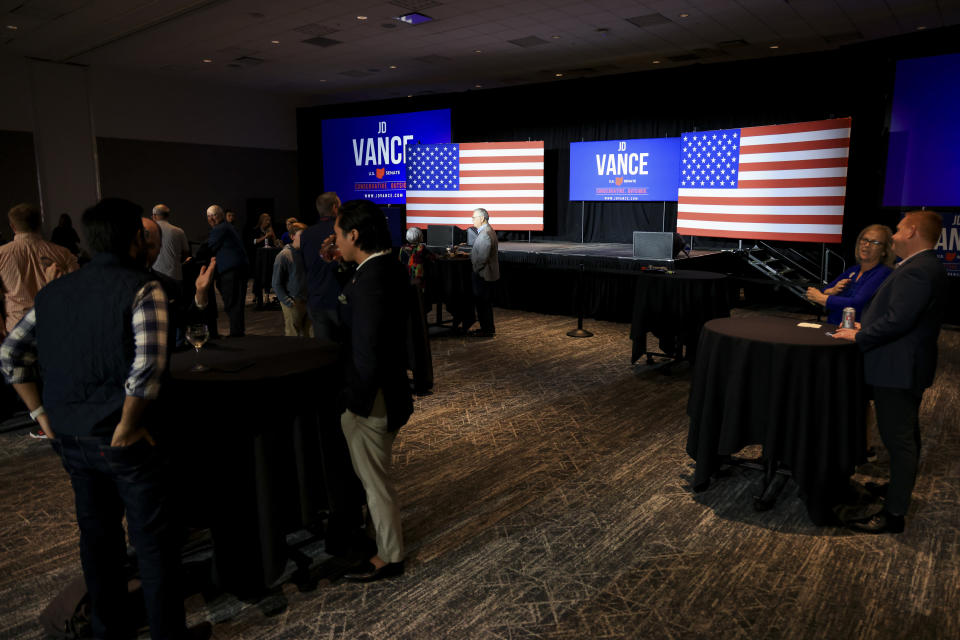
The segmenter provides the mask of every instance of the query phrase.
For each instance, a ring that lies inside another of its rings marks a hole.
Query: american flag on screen
[[[681,234],[730,238],[840,243],[845,197],[851,118],[682,134],[677,230]]]
[[[406,198],[407,227],[449,224],[465,228],[469,226],[473,209],[484,208],[489,212],[491,226],[498,230],[543,230],[543,217],[544,142],[529,142],[419,144],[406,146],[407,189]]]

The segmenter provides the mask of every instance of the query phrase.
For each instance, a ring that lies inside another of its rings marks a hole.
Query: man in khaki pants
[[[284,320],[284,336],[313,337],[312,326],[307,313],[307,292],[306,271],[300,247],[301,232],[307,228],[303,223],[292,223],[291,228],[291,243],[284,246],[275,259],[272,278],[272,286],[277,297],[280,302]]]
[[[373,202],[356,199],[343,205],[334,227],[338,247],[344,260],[359,265],[340,297],[340,317],[347,334],[344,344],[344,399],[346,408],[341,417],[341,423],[354,469],[366,492],[367,504],[376,533],[377,553],[344,575],[346,580],[371,581],[403,573],[403,542],[398,499],[389,473],[392,446],[397,430],[406,423],[413,410],[412,399],[407,371],[407,323],[409,315],[410,286],[406,268],[391,255],[391,239],[384,215]]]

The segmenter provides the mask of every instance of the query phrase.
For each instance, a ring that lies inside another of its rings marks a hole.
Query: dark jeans
[[[477,318],[479,322],[481,330],[487,332],[494,333],[495,329],[492,302],[496,282],[485,281],[481,276],[474,272],[472,275],[472,286]]]
[[[245,332],[244,308],[247,285],[247,279],[246,268],[238,267],[220,273],[217,285],[223,298],[224,310],[229,317],[230,331],[229,336],[243,336]]]
[[[921,440],[919,425],[919,412],[923,391],[878,387],[873,387],[873,396],[876,409],[878,429],[884,445],[890,454],[890,476],[885,505],[888,512],[897,515],[906,515],[917,474]]]
[[[161,454],[144,439],[124,448],[110,447],[108,439],[62,436],[50,442],[59,453],[73,485],[80,536],[81,561],[92,610],[91,621],[94,638],[129,638],[132,630],[126,615],[127,601],[126,544],[122,522],[125,513],[131,542],[136,550],[152,639],[181,638],[185,633],[185,618],[180,573],[181,532],[172,514],[166,479],[167,468]]]
[[[308,307],[308,314],[313,326],[314,338],[322,340],[326,340],[339,343],[341,336],[341,328],[336,309],[330,310],[316,310]]]

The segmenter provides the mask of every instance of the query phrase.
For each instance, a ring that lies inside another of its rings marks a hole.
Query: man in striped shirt
[[[13,330],[0,348],[0,371],[19,394],[61,458],[74,489],[83,571],[90,599],[92,632],[96,638],[124,637],[135,630],[127,616],[126,545],[122,520],[126,516],[130,538],[136,550],[152,638],[186,638],[180,576],[179,534],[173,518],[165,480],[166,464],[147,428],[149,403],[157,397],[167,362],[167,300],[158,282],[143,268],[145,245],[140,206],[124,200],[104,199],[83,214],[86,237],[95,255],[90,264],[47,285],[37,296],[35,306]],[[39,371],[43,372],[42,399],[39,389]]]

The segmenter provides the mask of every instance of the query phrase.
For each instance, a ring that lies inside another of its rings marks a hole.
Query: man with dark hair
[[[8,211],[8,220],[15,234],[13,241],[0,247],[0,317],[0,338],[6,335],[23,317],[32,306],[37,292],[52,278],[78,269],[78,259],[66,249],[46,241],[40,235],[42,217],[39,209],[29,204],[18,204]]]
[[[344,260],[358,264],[355,274],[344,288],[340,301],[340,309],[347,335],[344,345],[344,391],[345,409],[341,416],[341,426],[349,448],[352,465],[366,492],[368,509],[376,531],[377,553],[344,576],[347,580],[368,581],[398,575],[403,572],[403,544],[399,504],[389,472],[392,445],[398,429],[406,423],[413,410],[412,398],[407,373],[407,325],[409,314],[409,283],[406,268],[391,256],[391,238],[385,217],[376,204],[366,200],[354,200],[343,205],[335,224],[336,241]]]
[[[187,637],[180,579],[180,533],[174,522],[167,492],[166,463],[148,430],[146,408],[157,395],[167,363],[167,302],[161,287],[145,269],[142,209],[129,201],[106,198],[84,212],[83,223],[94,258],[85,268],[52,282],[37,295],[36,304],[0,347],[0,368],[57,450],[73,484],[80,535],[81,562],[90,600],[92,633],[96,638],[127,638],[133,631],[127,618],[126,546],[122,521],[124,516],[138,562],[152,638],[178,638]],[[42,403],[38,385],[38,367],[43,376]]]
[[[899,533],[904,530],[905,520],[918,469],[920,445],[919,411],[924,390],[933,383],[937,364],[937,342],[943,317],[948,284],[945,269],[933,249],[941,236],[942,222],[939,214],[931,211],[910,211],[901,220],[893,237],[893,249],[902,260],[879,288],[863,313],[859,329],[838,329],[834,337],[855,341],[863,353],[866,383],[872,387],[878,427],[883,442],[890,454],[890,477],[883,510],[863,520],[850,523],[852,529],[868,533]]]
[[[226,222],[223,209],[217,205],[211,205],[207,210],[207,220],[211,228],[207,243],[216,258],[217,284],[223,299],[224,310],[228,315],[230,327],[229,337],[242,337],[245,333],[244,307],[247,288],[247,273],[248,261],[240,235],[234,226]]]

